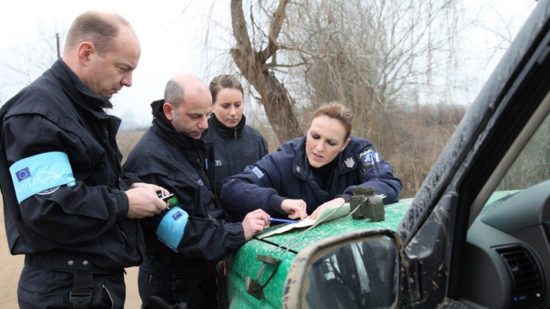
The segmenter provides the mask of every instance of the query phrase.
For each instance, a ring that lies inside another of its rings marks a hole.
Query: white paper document
[[[303,228],[316,225],[348,215],[350,212],[350,207],[349,203],[346,203],[338,207],[325,209],[321,210],[316,220],[308,218],[294,223],[282,225],[281,227],[272,231],[258,235],[257,238],[260,239],[274,235],[281,234],[294,229],[299,228]]]

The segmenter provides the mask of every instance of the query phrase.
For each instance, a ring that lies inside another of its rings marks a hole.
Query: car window
[[[550,179],[550,115],[546,115],[546,117],[506,172],[482,209],[481,214],[496,206],[507,198],[525,189],[529,188],[546,180]]]
[[[545,119],[530,140],[501,181],[496,190],[496,191],[513,190],[519,190],[527,188],[550,178],[550,117],[548,114]]]

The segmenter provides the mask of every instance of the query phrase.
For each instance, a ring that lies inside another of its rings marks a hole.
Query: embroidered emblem
[[[37,194],[42,195],[46,195],[51,194],[58,190],[60,187],[61,186],[58,186],[48,189],[42,191],[37,193]]]
[[[349,157],[344,160],[345,167],[346,166],[348,168],[353,168],[355,166],[355,162],[352,157]]]
[[[180,218],[181,216],[182,218],[182,213],[180,211],[176,211],[172,216],[173,219],[176,220]]]
[[[30,171],[28,167],[26,167],[16,172],[16,176],[18,181],[20,182],[24,180],[25,179],[29,178],[31,175]]]
[[[222,161],[220,160],[215,160],[215,166],[220,167],[218,166],[222,166]]]

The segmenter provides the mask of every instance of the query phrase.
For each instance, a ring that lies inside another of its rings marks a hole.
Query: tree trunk
[[[241,73],[256,90],[259,94],[266,113],[272,127],[280,142],[284,142],[303,134],[293,110],[293,101],[288,91],[285,87],[268,68],[267,60],[275,56],[277,49],[277,40],[285,14],[285,10],[288,0],[280,0],[278,8],[271,20],[268,44],[264,50],[259,51],[253,50],[250,41],[247,27],[242,7],[242,0],[231,0],[231,7],[233,34],[236,40],[236,45],[231,51],[231,55]]]

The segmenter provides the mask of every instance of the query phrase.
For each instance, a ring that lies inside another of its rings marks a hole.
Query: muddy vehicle
[[[533,12],[451,137],[414,199],[403,200],[395,204],[385,206],[384,220],[376,222],[368,218],[358,219],[346,216],[316,226],[267,237],[261,235],[278,227],[273,227],[247,243],[229,260],[228,277],[228,293],[231,308],[376,308],[383,307],[448,308],[550,308],[550,0],[540,0]]]

